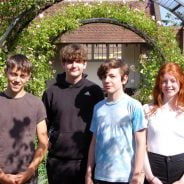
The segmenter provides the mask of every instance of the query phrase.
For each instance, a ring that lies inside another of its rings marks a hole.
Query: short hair
[[[101,80],[106,77],[107,74],[110,69],[115,68],[113,69],[117,68],[120,68],[121,77],[122,81],[125,75],[129,76],[127,75],[129,75],[129,69],[128,64],[126,64],[123,60],[117,59],[110,59],[101,64],[99,68],[98,69],[97,74],[98,76]]]
[[[20,70],[27,73],[28,74],[30,74],[32,71],[32,64],[25,55],[20,54],[16,54],[11,56],[7,59],[6,64],[6,70],[15,68],[16,66],[18,71],[19,70]]]
[[[156,78],[155,84],[153,90],[153,97],[154,103],[153,101],[155,108],[156,106],[155,110],[159,107],[160,107],[164,104],[163,100],[164,97],[162,91],[162,85],[164,74],[168,73],[172,75],[179,81],[180,85],[180,89],[177,96],[176,100],[176,104],[175,105],[184,107],[184,76],[183,69],[176,63],[172,62],[168,62],[164,64],[163,64],[160,69]]]
[[[68,45],[67,45],[62,49],[60,55],[61,53],[61,57],[62,63],[71,62],[75,61],[81,63],[85,63],[87,60],[87,50],[85,46],[80,44],[70,44]]]

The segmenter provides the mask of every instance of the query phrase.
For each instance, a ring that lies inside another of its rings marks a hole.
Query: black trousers
[[[85,180],[86,164],[87,166],[86,160],[62,160],[55,158],[48,157],[47,162],[47,166],[46,164],[47,169],[48,181],[49,184],[85,184]]]
[[[120,182],[108,182],[99,180],[95,180],[95,184],[128,184],[130,183]]]
[[[163,183],[164,184],[171,184],[175,181],[179,180],[184,173],[184,153],[172,156],[165,156],[149,152],[148,151],[148,156],[151,168],[154,176],[158,177]],[[143,183],[148,184],[147,180]]]

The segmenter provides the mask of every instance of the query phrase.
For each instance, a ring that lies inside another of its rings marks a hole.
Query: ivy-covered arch
[[[53,74],[51,61],[55,53],[55,46],[54,41],[64,32],[73,30],[86,23],[93,20],[97,20],[103,22],[102,20],[107,20],[125,27],[135,32],[146,40],[153,48],[148,57],[143,57],[139,59],[141,64],[140,71],[146,80],[142,81],[140,89],[140,96],[142,101],[146,100],[150,93],[155,74],[162,62],[167,61],[174,61],[182,65],[184,60],[184,58],[178,46],[175,36],[169,28],[161,26],[149,17],[144,14],[144,12],[137,10],[131,10],[129,7],[111,3],[89,4],[83,4],[70,4],[55,13],[51,16],[46,16],[40,19],[36,19],[30,23],[28,27],[22,32],[12,45],[11,52],[15,53],[16,52],[26,54],[33,63],[34,67],[34,73],[33,78],[27,87],[30,92],[40,96],[45,88],[45,81],[51,78]],[[4,61],[7,56],[6,52],[1,51],[0,56],[0,71],[2,71]],[[0,80],[0,88],[4,88],[5,80],[1,75]]]

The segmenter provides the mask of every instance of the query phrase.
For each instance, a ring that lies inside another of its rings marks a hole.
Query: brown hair
[[[81,63],[83,63],[87,61],[87,50],[84,45],[78,44],[70,44],[66,46],[62,49],[60,55],[61,53],[61,59],[63,63],[67,62],[71,62],[75,61]]]
[[[19,70],[20,70],[27,73],[28,74],[30,74],[32,71],[32,64],[28,59],[27,57],[21,54],[16,54],[11,56],[7,59],[6,64],[6,70],[15,68],[16,66],[18,71]]]
[[[121,60],[119,59],[111,59],[109,60],[105,61],[107,62],[102,63],[98,69],[97,73],[98,77],[102,80],[107,75],[108,71],[112,68],[120,68],[121,75],[122,81],[123,79],[123,78],[126,74],[128,77],[129,72],[129,68],[127,64]]]
[[[161,87],[163,79],[164,74],[168,73],[172,75],[179,81],[180,85],[180,89],[177,96],[176,101],[174,105],[176,105],[176,107],[183,107],[184,105],[184,74],[182,68],[177,64],[173,62],[168,62],[161,66],[161,67],[156,78],[155,85],[153,89],[153,106],[154,104],[153,112],[154,112],[160,107],[163,105],[163,96],[164,98],[162,91],[162,87]]]

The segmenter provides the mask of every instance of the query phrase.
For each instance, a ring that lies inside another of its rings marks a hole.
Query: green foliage
[[[38,181],[39,184],[48,184],[48,181],[46,173],[46,160],[45,158],[39,166],[38,170],[39,174]]]
[[[39,175],[38,178],[38,183],[41,184],[48,184],[47,176],[46,171],[46,159],[47,155],[40,164],[38,170]],[[35,142],[35,149],[37,149],[38,145],[38,138],[36,135],[35,140],[34,144]]]
[[[4,70],[5,62],[4,62],[6,57],[6,53],[5,53],[0,50],[0,90],[2,90],[6,88],[6,79],[4,75]]]
[[[53,0],[38,0],[40,1],[34,0],[11,0],[9,1],[0,1],[0,27],[1,27],[0,31],[0,35],[4,32],[7,27],[12,21],[12,20],[23,12],[29,9],[34,7],[36,10],[36,8],[38,9],[43,6],[43,5],[47,3],[51,3],[55,1]]]
[[[155,78],[159,68],[163,62],[163,60],[158,54],[156,50],[155,52],[154,48],[149,54],[149,56],[144,55],[146,54],[140,55],[140,73],[142,77],[141,76],[142,81],[141,82],[140,87],[137,92],[137,96],[134,97],[138,98],[142,103],[148,103],[152,98],[152,91],[155,80]]]
[[[21,0],[14,0],[12,1],[4,1],[6,2],[1,1],[0,4],[0,21],[1,19],[0,24],[1,28],[0,31],[0,35],[4,32],[6,28],[17,15],[23,11],[31,6],[34,2],[34,0],[29,0],[25,1]]]
[[[13,53],[17,52],[25,54],[33,62],[34,68],[33,78],[28,85],[27,89],[34,94],[40,96],[45,88],[45,82],[53,76],[53,72],[51,65],[51,61],[54,56],[55,50],[54,42],[57,38],[60,35],[64,32],[73,30],[77,28],[81,25],[80,21],[85,19],[96,18],[109,18],[117,20],[118,22],[142,33],[143,38],[147,39],[153,46],[153,50],[146,59],[140,60],[140,67],[141,73],[146,80],[142,80],[139,99],[144,102],[148,100],[153,83],[154,76],[162,62],[167,61],[174,61],[182,65],[183,58],[184,58],[178,46],[175,36],[170,28],[161,26],[149,17],[145,15],[142,11],[129,9],[129,7],[116,4],[108,3],[88,4],[77,3],[79,4],[70,4],[50,16],[45,16],[42,18],[38,18],[31,22],[27,28],[22,32],[12,45],[13,45],[11,52]],[[7,56],[6,52],[0,52],[0,66],[3,66],[3,63]],[[4,89],[4,79],[1,75],[0,80],[1,84],[0,88]]]

